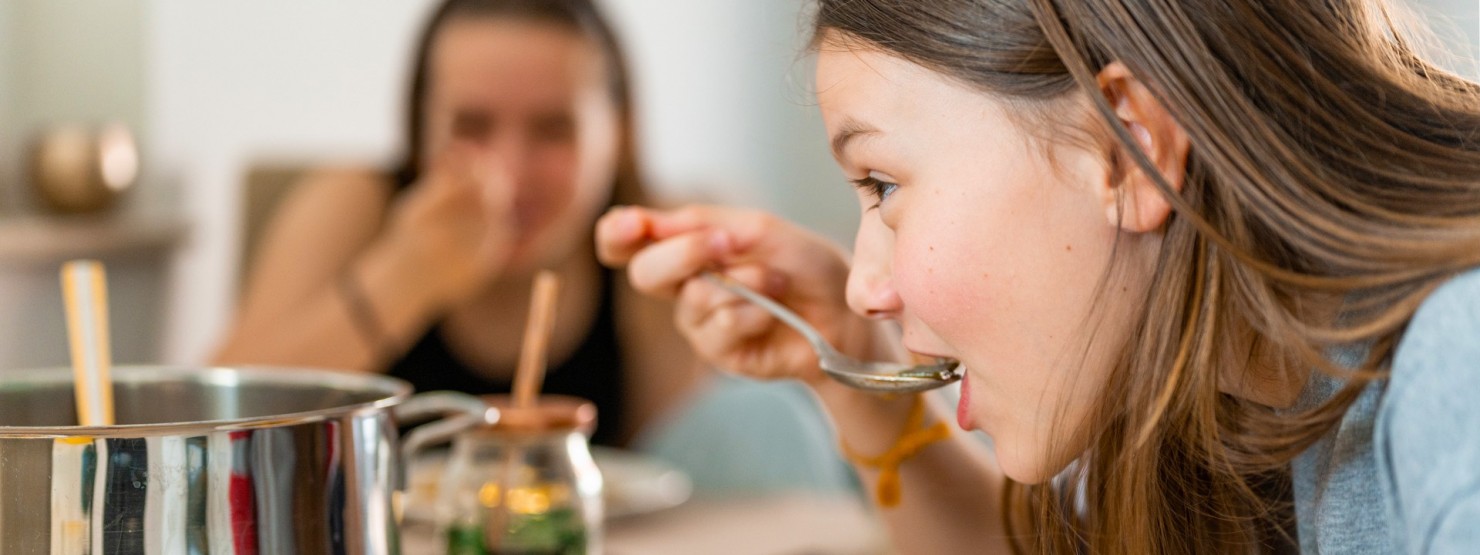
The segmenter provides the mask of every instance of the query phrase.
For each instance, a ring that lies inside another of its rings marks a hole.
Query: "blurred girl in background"
[[[635,149],[627,68],[612,30],[588,0],[448,0],[436,6],[417,42],[408,98],[404,159],[392,173],[368,167],[318,171],[298,185],[265,234],[235,325],[217,358],[223,362],[330,367],[385,373],[410,381],[418,390],[450,389],[475,394],[508,393],[522,338],[533,275],[543,267],[557,272],[562,284],[544,391],[591,399],[599,409],[596,443],[619,444],[691,392],[702,378],[700,367],[666,320],[664,304],[635,296],[620,277],[599,267],[589,238],[594,220],[608,206],[646,201]]]

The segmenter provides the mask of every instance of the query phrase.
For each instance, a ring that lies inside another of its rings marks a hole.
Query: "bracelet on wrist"
[[[945,422],[938,422],[928,427],[923,427],[925,412],[925,403],[920,395],[916,395],[903,432],[889,449],[880,455],[871,457],[859,454],[851,448],[840,438],[840,447],[845,457],[855,465],[880,470],[875,492],[875,497],[879,505],[886,508],[897,506],[901,499],[900,466],[904,461],[918,453],[930,444],[947,438],[950,434],[950,426]]]
[[[338,284],[339,292],[349,311],[350,318],[358,333],[375,357],[377,363],[385,363],[391,361],[396,354],[393,343],[355,276],[354,272],[346,272],[340,276]]]

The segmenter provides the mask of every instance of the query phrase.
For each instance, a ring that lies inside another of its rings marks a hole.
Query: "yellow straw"
[[[87,426],[114,425],[114,411],[108,326],[107,295],[104,270],[101,263],[91,260],[75,260],[64,263],[61,270],[61,278],[66,308],[70,349],[76,387],[76,401],[80,425]]]

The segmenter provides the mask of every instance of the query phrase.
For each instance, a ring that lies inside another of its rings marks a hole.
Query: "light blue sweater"
[[[1348,411],[1339,426],[1295,461],[1293,468],[1299,539],[1304,553],[1433,553],[1480,554],[1480,270],[1473,270],[1446,283],[1423,302],[1398,347],[1389,381],[1370,384]],[[1302,404],[1308,406],[1328,397],[1340,385],[1332,379],[1316,379],[1303,397]]]

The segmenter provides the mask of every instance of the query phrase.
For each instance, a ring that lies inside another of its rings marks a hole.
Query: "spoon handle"
[[[765,309],[786,324],[802,334],[807,341],[818,351],[819,355],[837,352],[833,348],[812,325],[788,308],[773,300],[726,276],[706,270],[702,275],[707,280]]]

